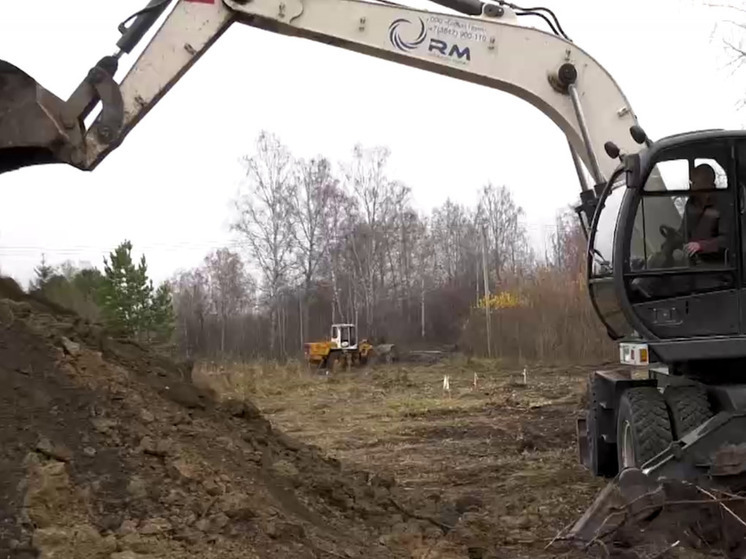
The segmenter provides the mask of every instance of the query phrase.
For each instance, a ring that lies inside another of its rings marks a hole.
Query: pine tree
[[[85,268],[76,272],[72,280],[75,287],[81,294],[85,300],[95,303],[99,300],[97,298],[104,280],[104,277],[98,269],[94,268]]]
[[[55,270],[53,266],[47,265],[45,255],[43,252],[42,257],[41,264],[34,269],[35,277],[29,284],[29,290],[43,290],[46,285],[55,274]]]
[[[108,326],[121,335],[130,336],[136,336],[141,333],[146,325],[149,298],[152,287],[147,278],[147,267],[144,254],[136,267],[131,257],[132,245],[131,241],[125,240],[109,256],[109,261],[104,257],[104,277],[102,282],[99,300],[102,306],[103,314]]]
[[[102,308],[104,319],[110,328],[119,334],[149,342],[156,338],[160,341],[167,339],[172,333],[174,320],[170,288],[165,283],[156,290],[148,276],[146,257],[142,256],[137,266],[131,256],[132,243],[126,239],[109,255],[109,261],[104,258],[104,275],[100,282],[98,301]]]
[[[175,323],[175,317],[173,307],[172,292],[169,283],[163,283],[156,290],[151,303],[153,333],[158,341],[165,341],[169,339],[174,331]]]

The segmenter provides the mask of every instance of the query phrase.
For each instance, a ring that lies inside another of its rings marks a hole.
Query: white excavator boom
[[[364,0],[152,0],[129,27],[119,27],[123,34],[118,54],[101,59],[69,99],[64,103],[7,62],[0,65],[0,76],[6,74],[5,87],[0,82],[0,115],[15,113],[13,130],[4,130],[0,120],[0,146],[17,159],[9,164],[0,160],[0,171],[36,163],[63,162],[84,170],[94,170],[232,23],[240,23],[281,34],[320,42],[508,92],[539,108],[566,134],[584,191],[589,189],[581,162],[596,185],[605,181],[619,162],[604,153],[604,143],[612,140],[625,154],[640,149],[628,132],[637,121],[632,107],[613,78],[592,56],[559,34],[521,25],[515,11],[505,4],[490,4],[475,0],[437,0],[443,4],[478,16],[456,15]],[[38,89],[35,134],[20,134],[18,106],[4,107],[13,87],[30,88],[32,83]],[[159,17],[164,20],[120,84],[113,80],[120,57],[130,52]],[[103,108],[92,127],[86,129],[83,120],[101,100]],[[469,118],[478,118],[483,106],[470,111]],[[40,133],[39,121],[48,119],[46,133]]]
[[[566,135],[574,153],[578,155],[595,182],[602,183],[619,163],[604,154],[604,143],[611,140],[624,152],[636,151],[638,147],[628,132],[637,121],[629,102],[608,72],[589,54],[561,36],[519,24],[515,12],[506,6],[476,2],[468,4],[482,12],[478,17],[454,15],[361,0],[178,0],[163,24],[122,81],[120,88],[124,104],[123,126],[112,141],[102,141],[100,135],[89,131],[85,139],[85,159],[80,168],[93,169],[110,152],[232,23],[241,23],[273,32],[324,43],[508,92],[532,104],[548,116]],[[479,118],[480,107],[471,112],[470,118]]]

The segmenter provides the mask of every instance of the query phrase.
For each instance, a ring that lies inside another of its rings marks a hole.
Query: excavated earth
[[[191,384],[189,366],[179,366],[134,343],[109,338],[100,327],[86,323],[77,316],[24,294],[11,279],[0,282],[0,549],[0,558],[106,558],[119,559],[189,557],[306,557],[383,558],[412,556],[405,547],[383,538],[402,517],[419,539],[438,538],[447,528],[440,519],[442,505],[418,506],[396,486],[394,478],[342,467],[338,460],[324,456],[317,447],[301,444],[273,428],[251,403],[218,399]]]
[[[24,293],[12,280],[0,277],[0,558],[144,559],[149,558],[341,558],[493,559],[511,557],[661,556],[656,553],[609,554],[606,544],[584,549],[550,544],[559,524],[578,514],[598,489],[569,463],[572,433],[566,428],[577,403],[574,396],[560,397],[555,384],[549,396],[560,400],[531,401],[527,409],[510,399],[488,409],[505,410],[505,417],[477,414],[466,438],[450,416],[425,417],[418,409],[422,402],[409,394],[398,398],[382,424],[382,402],[365,391],[377,390],[375,379],[368,377],[365,389],[350,382],[348,392],[301,393],[308,406],[291,406],[306,416],[275,417],[304,438],[320,445],[304,444],[275,428],[245,396],[232,398],[208,385],[194,386],[191,364],[178,364],[134,342],[111,338],[100,326],[84,321],[75,314]],[[380,427],[357,452],[351,431],[332,428],[333,424],[355,426],[365,413]],[[512,472],[514,452],[525,453],[554,440],[545,459],[522,461],[521,471]],[[492,445],[522,417],[518,440],[486,452],[470,436]],[[524,414],[539,409],[540,421],[534,426]],[[389,428],[396,428],[400,442],[387,438]],[[292,403],[293,387],[284,387],[283,391]],[[564,471],[564,478],[548,472],[552,469]],[[334,408],[342,415],[319,413]],[[333,441],[345,431],[345,441]],[[464,448],[451,444],[462,439]]]

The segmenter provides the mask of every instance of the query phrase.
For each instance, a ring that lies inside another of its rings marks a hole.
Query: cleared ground
[[[556,557],[561,551],[558,546],[544,549],[559,531],[581,515],[603,484],[578,464],[575,437],[575,419],[582,409],[588,368],[526,366],[517,368],[486,361],[458,359],[430,366],[391,365],[326,375],[306,371],[247,367],[211,372],[213,383],[223,392],[248,393],[269,420],[292,437],[317,446],[347,464],[394,475],[399,485],[415,492],[456,503],[453,519],[457,527],[418,552],[420,557],[464,557],[465,550],[475,557]],[[447,374],[450,392],[442,388]]]
[[[609,555],[606,544],[593,544],[586,552],[569,549],[564,541],[547,546],[561,529],[579,517],[603,484],[581,468],[576,460],[574,422],[581,409],[586,368],[512,368],[488,362],[457,360],[429,367],[393,366],[324,375],[299,367],[278,367],[266,364],[225,368],[201,365],[195,372],[131,341],[113,339],[97,325],[24,294],[15,284],[0,281],[0,534],[0,559],[46,557],[107,559],[265,557],[279,558],[492,559],[507,557],[616,557],[652,559],[662,554],[626,548]],[[714,521],[721,519],[725,506],[710,503]],[[451,390],[442,388],[446,374]],[[666,527],[671,517],[659,515]]]

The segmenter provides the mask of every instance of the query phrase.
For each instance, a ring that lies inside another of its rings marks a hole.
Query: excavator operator
[[[666,225],[661,226],[666,237],[660,251],[650,257],[648,264],[649,269],[677,266],[725,264],[724,255],[727,246],[727,236],[722,223],[720,211],[716,206],[713,199],[713,192],[709,191],[714,189],[716,175],[713,167],[708,164],[701,164],[693,169],[689,182],[690,194],[686,203],[680,225],[676,228]]]
[[[715,266],[726,264],[724,256],[727,246],[727,236],[721,215],[713,200],[713,191],[715,187],[716,173],[710,164],[701,164],[693,169],[689,182],[690,194],[685,206],[681,223],[678,228],[665,225],[661,228],[665,235],[665,239],[661,249],[650,257],[647,264],[648,269],[662,269],[679,266],[683,267],[700,265]],[[673,296],[673,294],[727,286],[729,279],[716,274],[706,277],[697,277],[637,278],[631,284],[647,298],[657,295]]]
[[[720,212],[712,202],[712,193],[701,191],[715,188],[716,175],[714,169],[709,164],[701,164],[693,170],[690,182],[691,194],[686,204],[683,218],[679,233],[685,241],[683,249],[687,256],[691,257],[697,255],[699,260],[705,263],[722,263],[722,256],[726,246],[726,236],[721,226]]]

